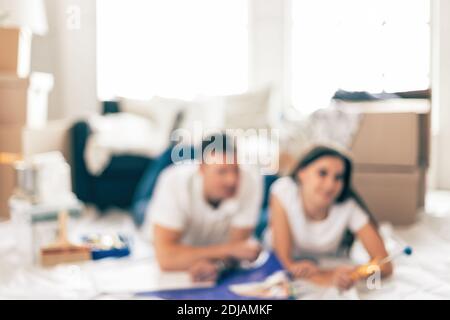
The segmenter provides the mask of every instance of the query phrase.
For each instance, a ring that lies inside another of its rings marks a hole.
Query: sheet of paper
[[[132,261],[123,260],[107,261],[98,264],[86,270],[90,276],[94,284],[96,289],[99,293],[124,294],[145,291],[165,290],[191,288],[201,288],[213,286],[214,284],[210,282],[197,283],[192,281],[188,272],[162,272],[153,260],[145,259],[144,260]]]

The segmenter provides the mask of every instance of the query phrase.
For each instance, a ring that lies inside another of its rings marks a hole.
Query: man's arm
[[[154,243],[157,259],[162,269],[167,271],[186,270],[192,265],[197,262],[204,259],[224,259],[228,257],[228,249],[226,245],[219,245],[204,247],[196,247],[180,244],[182,232],[156,225],[154,225]]]
[[[231,258],[253,260],[259,252],[259,247],[247,242],[248,237],[252,234],[252,230],[247,229],[233,228],[230,232],[230,238],[229,242],[223,244],[200,247],[196,247],[180,244],[182,232],[175,230],[166,228],[158,225],[154,225],[154,242],[157,259],[161,268],[166,271],[171,271],[186,270],[196,263],[202,260],[226,260]]]
[[[245,228],[237,227],[233,227],[230,229],[230,233],[229,238],[230,243],[235,242],[244,241],[250,239],[253,233],[254,229],[255,228]]]

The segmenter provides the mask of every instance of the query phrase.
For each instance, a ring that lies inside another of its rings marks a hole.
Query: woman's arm
[[[370,223],[368,223],[359,230],[356,234],[359,240],[360,240],[370,256],[372,261],[376,262],[388,256],[388,254],[383,241],[379,233],[375,227]],[[390,262],[380,266],[381,276],[388,276],[392,274],[393,270],[392,264]]]
[[[367,278],[369,275],[362,275],[355,278],[355,274],[356,268],[351,266],[339,266],[339,267],[327,270],[323,270],[317,274],[309,278],[313,282],[320,285],[330,285],[334,284],[343,289],[348,289],[353,285],[357,278]],[[362,243],[369,254],[374,263],[384,258],[388,255],[381,237],[375,227],[370,223],[368,223],[355,234]],[[386,263],[380,267],[381,275],[382,277],[388,276],[393,272],[392,263]]]
[[[289,224],[286,213],[280,202],[276,196],[271,195],[270,202],[270,226],[272,233],[272,244],[275,251],[282,264],[287,268],[293,263],[292,255],[292,238],[290,230]]]
[[[270,225],[272,232],[272,240],[274,249],[278,257],[284,266],[294,277],[299,278],[308,277],[320,271],[314,262],[306,260],[295,262],[292,256],[292,236],[287,215],[279,200],[276,196],[272,195],[270,202]]]
[[[270,202],[270,226],[272,233],[272,244],[275,251],[282,264],[287,268],[294,262],[291,255],[292,244],[291,243],[292,239],[288,221],[286,213],[280,202],[276,196],[271,195]]]

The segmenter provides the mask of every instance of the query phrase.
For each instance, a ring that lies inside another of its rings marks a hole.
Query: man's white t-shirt
[[[235,196],[221,202],[217,208],[213,208],[205,199],[203,188],[203,178],[199,170],[199,165],[194,163],[174,165],[164,170],[158,179],[154,193],[150,202],[147,214],[149,218],[152,229],[155,224],[170,229],[182,232],[181,243],[196,246],[212,245],[226,242],[229,238],[230,227],[247,228],[253,228],[257,225],[262,198],[262,178],[257,171],[240,165],[239,187]]]
[[[305,257],[329,255],[336,255],[347,228],[354,234],[369,222],[369,217],[357,203],[354,199],[349,199],[341,203],[336,203],[332,205],[326,218],[320,221],[312,220],[305,215],[303,204],[300,195],[300,186],[290,177],[283,177],[274,182],[269,193],[277,197],[285,211],[290,228],[293,250],[292,255],[295,257]],[[266,245],[272,246],[272,235],[269,228],[265,235],[264,241]]]

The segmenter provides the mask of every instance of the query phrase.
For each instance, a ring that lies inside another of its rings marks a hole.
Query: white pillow
[[[140,100],[124,98],[120,98],[119,101],[121,111],[138,115],[148,118],[160,131],[162,135],[168,138],[173,127],[177,116],[186,106],[188,102],[181,100],[155,96],[149,100]]]
[[[188,101],[177,99],[165,98],[156,96],[149,100],[140,100],[121,98],[119,101],[122,111],[132,113],[143,116],[151,120],[162,131],[163,135],[169,137],[170,131],[174,126],[177,115],[182,111],[182,121],[177,127],[189,132],[194,136],[197,133],[201,134],[193,138],[193,143],[198,142],[202,135],[226,129],[256,129],[269,127],[269,116],[270,90],[269,86],[264,88],[236,95],[206,97],[208,96],[200,96],[192,101]]]
[[[224,122],[223,118],[222,101],[220,97],[211,97],[197,96],[188,106],[185,110],[184,114],[184,118],[181,127],[186,128],[192,129],[192,126],[196,123],[200,123],[203,127],[204,130],[222,130]]]
[[[269,127],[270,121],[270,100],[271,92],[270,87],[265,87],[260,89],[246,92],[242,94],[223,96],[198,96],[195,101],[199,105],[197,110],[201,110],[202,114],[199,118],[203,119],[207,123],[208,127],[215,127],[219,130],[228,129],[238,129],[265,128]]]
[[[113,155],[137,155],[154,158],[160,155],[169,146],[169,140],[167,135],[145,117],[126,112],[108,114],[103,116],[97,115],[93,116],[88,119],[92,132],[87,141],[84,156],[87,168],[92,175],[100,175],[107,167]]]
[[[217,102],[210,99],[200,99],[198,98],[190,102],[187,102],[183,107],[182,118],[180,123],[178,124],[177,131],[173,137],[174,141],[179,141],[181,135],[182,135],[184,144],[196,144],[200,143],[203,137],[209,133],[217,132],[223,129],[223,117],[220,111],[220,106],[217,105]]]
[[[225,128],[235,129],[239,128],[244,129],[249,129],[254,128],[256,129],[269,127],[269,111],[271,91],[269,87],[264,87],[264,88],[237,95],[232,95],[223,97],[224,123]]]

